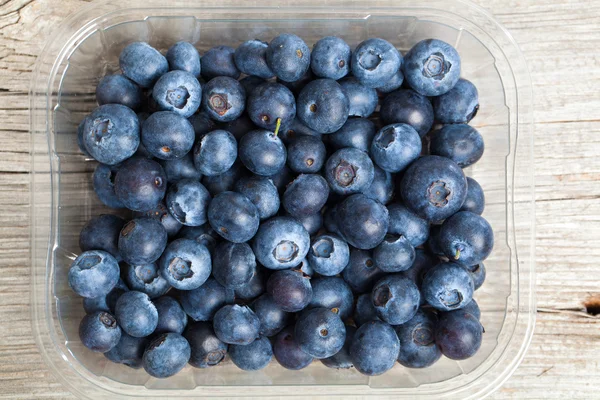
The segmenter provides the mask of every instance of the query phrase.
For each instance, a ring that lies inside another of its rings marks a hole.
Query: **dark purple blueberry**
[[[314,358],[300,348],[294,336],[294,326],[288,326],[276,336],[273,346],[274,355],[279,364],[283,367],[290,370],[299,370],[307,367],[312,362]]]
[[[206,112],[201,111],[188,118],[194,129],[196,141],[201,139],[204,135],[216,129],[217,128],[216,121],[212,120]]]
[[[249,301],[253,299],[258,297],[266,291],[266,282],[265,269],[259,266],[257,268],[255,273],[248,283],[234,290],[236,299],[240,299],[245,301]]]
[[[164,197],[167,185],[167,180],[163,168],[155,161],[144,158],[133,158],[126,161],[119,170],[116,175],[114,184],[117,197],[123,204],[126,207],[134,211],[144,212],[156,208]]]
[[[483,328],[478,319],[473,315],[462,310],[457,310],[441,314],[435,332],[435,339],[436,343],[440,348],[443,355],[453,360],[463,360],[471,357],[476,354],[480,347],[482,340]]]
[[[434,114],[432,105],[428,98],[412,90],[406,89],[401,89],[393,92],[385,97],[381,105],[380,116],[384,124],[404,123],[413,127],[418,133],[423,138],[430,130],[434,121]]]
[[[275,271],[269,278],[267,282],[267,291],[273,300],[283,311],[290,312],[297,312],[302,310],[310,303],[313,294],[309,276],[298,270],[283,270],[279,271]]]
[[[271,337],[279,333],[289,322],[291,320],[292,314],[282,310],[272,298],[269,294],[265,293],[255,300],[254,300],[250,306],[260,321],[260,335]]]

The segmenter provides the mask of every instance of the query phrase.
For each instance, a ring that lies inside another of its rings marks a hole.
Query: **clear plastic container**
[[[32,234],[32,322],[34,334],[44,360],[62,383],[79,396],[93,398],[138,397],[267,396],[366,395],[414,398],[481,398],[498,388],[513,372],[524,355],[532,336],[535,316],[533,239],[534,231],[532,112],[531,85],[525,61],[513,39],[486,11],[464,0],[442,0],[314,1],[310,2],[288,1],[275,7],[246,7],[242,1],[204,1],[202,8],[185,1],[113,1],[91,4],[66,20],[51,38],[38,60],[31,85],[32,177]],[[459,362],[443,358],[433,367],[422,370],[410,370],[397,365],[390,372],[378,377],[364,377],[354,370],[330,370],[317,361],[302,371],[287,371],[274,362],[264,370],[253,373],[243,372],[230,363],[204,370],[187,367],[174,377],[164,380],[152,379],[144,372],[108,362],[102,355],[90,352],[81,345],[76,331],[83,312],[81,300],[70,291],[66,279],[68,267],[78,251],[78,234],[85,221],[105,210],[94,194],[90,176],[96,163],[79,153],[75,130],[82,117],[95,107],[95,85],[102,76],[118,70],[118,56],[123,47],[134,41],[146,41],[163,51],[179,39],[193,42],[202,53],[216,44],[237,45],[252,38],[269,40],[281,32],[292,32],[302,37],[310,46],[323,35],[338,35],[354,46],[368,37],[383,37],[404,52],[422,38],[439,38],[456,46],[462,58],[462,76],[474,82],[479,90],[481,110],[472,123],[483,134],[486,145],[485,155],[466,172],[481,183],[487,200],[485,215],[495,230],[496,246],[486,265],[488,276],[485,285],[476,293],[485,329],[483,346],[474,358]]]

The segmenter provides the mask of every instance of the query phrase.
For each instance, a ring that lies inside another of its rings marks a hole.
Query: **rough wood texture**
[[[538,315],[536,333],[527,356],[512,378],[492,397],[497,398],[597,398],[600,385],[600,319],[585,313],[586,300],[600,299],[597,261],[600,257],[600,121],[600,65],[596,56],[600,39],[600,3],[591,1],[555,0],[540,2],[533,0],[477,0],[479,4],[489,9],[512,34],[521,47],[530,67],[535,93],[536,246]],[[0,397],[21,398],[73,398],[46,370],[31,336],[29,309],[29,205],[29,158],[27,97],[30,75],[36,56],[54,26],[87,1],[83,0],[0,0],[0,200],[3,210],[0,214],[0,348]]]

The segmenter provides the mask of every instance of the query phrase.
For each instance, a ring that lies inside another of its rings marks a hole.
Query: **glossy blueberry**
[[[461,211],[469,211],[480,215],[483,213],[485,206],[485,196],[483,190],[478,182],[474,179],[470,177],[467,177],[467,194],[464,202],[460,210]]]
[[[382,242],[388,230],[389,218],[389,214],[386,207],[380,203],[367,197],[362,194],[355,194],[348,197],[338,206],[337,213],[337,219],[338,227],[343,236],[349,244],[357,248],[365,250],[374,248]]]
[[[351,63],[352,72],[359,82],[366,86],[376,88],[385,85],[401,67],[403,60],[402,56],[394,46],[385,40],[378,38],[371,38],[359,44],[353,52]]]
[[[371,297],[371,293],[364,293],[357,297],[357,302],[355,308],[353,318],[357,326],[360,326],[370,321],[381,321],[373,304]]]
[[[196,368],[206,368],[217,365],[224,359],[228,349],[228,345],[219,340],[214,331],[210,323],[204,322],[195,322],[189,324],[183,334],[184,338],[188,341],[191,351],[189,363]]]
[[[124,278],[131,290],[139,291],[147,294],[151,299],[159,297],[165,294],[170,288],[170,286],[166,280],[161,276],[158,267],[154,262],[150,264],[140,265],[126,265],[124,273]]]
[[[287,147],[287,162],[290,169],[297,173],[318,173],[324,164],[326,157],[326,149],[324,144],[318,137],[306,136],[300,136],[290,141]]]
[[[296,323],[295,330],[295,338],[300,348],[305,352],[319,359],[330,357],[339,352],[342,348],[344,344],[346,333],[345,326],[339,315],[326,308],[313,308],[301,314]]]
[[[245,74],[262,78],[267,79],[274,77],[274,74],[267,63],[266,56],[266,52],[268,48],[268,43],[255,39],[253,40],[249,40],[243,43],[235,50],[234,57],[235,64],[240,71]]]
[[[325,165],[325,177],[333,192],[344,195],[361,192],[370,186],[374,178],[374,169],[372,161],[366,153],[360,150],[353,148],[344,148],[337,151],[330,156]]]
[[[168,210],[165,204],[162,202],[155,208],[147,211],[143,213],[134,212],[134,218],[143,217],[143,216],[150,217],[155,219],[161,223],[165,229],[169,238],[174,237],[179,231],[183,226]]]
[[[142,127],[142,142],[146,150],[153,156],[163,160],[171,160],[184,157],[190,151],[194,144],[195,136],[194,130],[192,124],[184,117],[173,112],[167,111],[160,111],[152,114],[144,123]]]
[[[279,131],[278,135],[284,143],[287,146],[292,143],[297,139],[304,136],[312,136],[318,139],[322,139],[322,134],[308,127],[303,123],[296,117],[290,122],[284,126],[283,124]]]
[[[350,346],[354,337],[357,328],[350,325],[345,325],[346,332],[346,336],[344,344],[341,350],[334,355],[320,360],[326,366],[330,368],[337,369],[348,369],[353,367],[352,360],[350,356]]]
[[[487,258],[493,249],[494,241],[493,231],[489,223],[482,217],[477,214],[466,211],[461,211],[444,221],[441,228],[438,240],[440,246],[444,253],[449,259],[461,264],[469,266],[478,264]]]
[[[271,343],[267,337],[261,337],[247,345],[232,344],[229,348],[229,355],[233,363],[240,369],[248,371],[255,371],[263,369],[269,364],[273,357],[273,351]]]
[[[270,337],[275,335],[281,331],[289,322],[292,316],[292,314],[282,310],[274,301],[269,294],[265,293],[255,300],[253,302],[250,306],[260,321],[260,335]]]
[[[115,363],[123,364],[131,368],[138,369],[142,367],[142,359],[148,340],[147,338],[139,338],[131,336],[124,332],[121,332],[121,336],[118,342],[114,347],[104,354],[106,358]]]
[[[233,292],[226,289],[213,278],[208,278],[206,282],[199,287],[193,290],[181,291],[179,295],[179,299],[182,306],[187,315],[195,321],[211,321],[218,310],[227,304],[233,303]]]
[[[196,139],[196,141],[201,139],[204,135],[216,129],[218,124],[212,119],[210,117],[207,112],[201,111],[194,114],[190,117],[188,119],[194,128]]]
[[[105,353],[117,345],[121,337],[122,332],[115,318],[109,313],[103,311],[99,311],[92,314],[87,314],[80,323],[79,328],[79,336],[83,345],[94,352]]]
[[[235,183],[235,190],[248,198],[256,207],[258,211],[260,219],[263,220],[272,217],[277,213],[280,207],[280,200],[278,192],[271,178],[253,175],[255,176],[246,177],[242,178]]]
[[[378,97],[377,90],[363,85],[355,78],[352,77],[341,80],[340,84],[348,99],[349,103],[349,116],[362,117],[369,117],[375,110],[378,104]]]
[[[314,271],[324,276],[333,276],[341,273],[349,261],[349,248],[347,243],[335,234],[324,234],[313,238],[310,249],[308,253],[307,258]]]
[[[339,83],[331,79],[318,79],[307,84],[300,93],[297,100],[297,110],[298,118],[308,127],[320,133],[325,134],[332,133],[341,128],[348,118],[350,106],[348,98]]]
[[[461,64],[460,58],[456,50],[449,44],[440,40],[434,39],[427,39],[418,43],[411,48],[404,58],[403,70],[406,81],[412,89],[425,96],[440,96],[452,89],[460,78]]]
[[[468,268],[470,272],[474,282],[474,290],[476,290],[480,288],[483,284],[485,280],[486,276],[486,270],[484,265],[481,261],[481,263],[475,265]]]
[[[178,70],[171,71],[161,76],[152,89],[152,95],[160,110],[170,111],[187,118],[194,114],[200,106],[202,99],[203,89],[195,76],[188,72]]]
[[[295,217],[301,217],[311,215],[318,213],[325,204],[329,195],[329,187],[326,180],[320,175],[316,174],[301,174],[288,185],[283,196],[282,202],[283,206],[288,213]]]
[[[144,42],[134,42],[125,47],[121,53],[119,59],[120,68],[125,76],[135,82],[143,88],[150,88],[163,74],[167,73],[169,66],[166,58],[159,53],[156,49]]]
[[[404,174],[400,187],[400,192],[406,206],[419,216],[429,221],[440,221],[452,215],[461,208],[467,194],[467,184],[465,176],[460,167],[454,161],[438,156],[425,156],[412,163]]]
[[[166,57],[169,64],[169,70],[179,70],[188,72],[197,78],[200,76],[201,68],[201,63],[200,56],[196,48],[191,43],[180,41],[171,46],[167,52]]]
[[[235,64],[234,57],[235,50],[229,46],[219,45],[221,46],[216,46],[210,49],[202,56],[201,61],[202,69],[201,73],[203,78],[208,81],[219,76],[226,76],[234,79],[238,79],[240,75],[240,72]]]
[[[279,35],[272,40],[269,45],[266,54],[267,63],[277,78],[287,82],[293,82],[298,80],[306,73],[310,66],[310,50],[304,41],[296,35],[284,33]]]
[[[235,289],[243,286],[248,283],[256,271],[256,260],[251,248],[247,243],[233,243],[225,241],[216,246],[213,259],[212,268],[212,273],[216,280],[227,289]]]
[[[202,105],[202,109],[207,112],[212,119],[221,122],[228,122],[237,119],[243,112],[245,108],[246,92],[242,85],[235,79],[225,76],[214,78],[204,85],[203,90]]]
[[[380,113],[380,117],[385,124],[403,123],[412,126],[422,138],[430,131],[434,121],[434,113],[432,105],[428,98],[412,90],[406,89],[402,89],[393,92],[385,97],[381,105]]]
[[[373,288],[371,295],[372,301],[378,316],[384,321],[392,325],[399,325],[405,323],[413,317],[419,308],[420,300],[420,293],[418,288],[412,280],[400,274],[390,274],[378,281]]]
[[[448,313],[442,313],[436,326],[435,337],[436,344],[440,347],[442,354],[447,357],[454,360],[463,360],[472,357],[480,348],[482,340],[483,328],[478,319],[474,316],[462,310],[456,310]]]
[[[389,222],[388,233],[396,235],[402,235],[415,247],[419,246],[426,242],[429,236],[429,223],[412,212],[401,203],[388,204],[387,208],[389,212]]]
[[[401,325],[394,327],[400,343],[400,351],[398,357],[398,362],[402,365],[409,368],[424,368],[433,365],[442,355],[440,350],[435,342],[435,330],[437,319],[436,315],[432,311],[419,310],[412,319]]]
[[[369,321],[362,325],[358,328],[350,345],[350,357],[353,364],[356,369],[363,374],[371,376],[380,375],[389,370],[395,365],[400,349],[400,342],[393,328],[385,322],[379,321]]]
[[[236,183],[247,171],[243,167],[242,162],[236,161],[228,171],[216,176],[206,176],[202,178],[202,183],[213,197],[223,192],[233,190]]]
[[[195,227],[183,226],[177,237],[180,238],[184,238],[194,240],[199,243],[205,246],[212,253],[220,237],[215,231],[211,228],[209,222],[202,225]]]
[[[342,277],[355,293],[363,293],[370,291],[375,282],[385,274],[376,266],[371,254],[368,251],[356,249],[351,249],[350,252],[349,262],[342,272]]]
[[[105,311],[110,313],[114,313],[115,306],[118,299],[121,295],[130,290],[121,278],[119,280],[113,289],[106,295],[93,298],[83,298],[83,308],[88,315],[97,311]]]
[[[248,283],[234,290],[236,299],[240,299],[245,301],[249,301],[255,298],[266,292],[266,283],[265,270],[261,267],[257,267],[256,271]]]
[[[323,225],[323,218],[321,213],[317,211],[317,213],[309,215],[298,217],[292,217],[299,221],[309,234],[311,236],[316,234],[320,230]],[[290,216],[292,215],[286,212],[283,214],[286,216]]]
[[[117,301],[115,308],[115,316],[122,330],[128,334],[135,337],[144,337],[150,335],[156,328],[158,321],[158,313],[156,308],[147,294],[136,291],[130,291],[121,295]]]
[[[187,239],[178,239],[168,244],[158,263],[161,274],[166,281],[172,286],[180,290],[191,290],[200,287],[208,278],[211,272],[211,257],[207,248],[203,245],[193,240]]]
[[[115,192],[122,204],[131,210],[143,212],[153,209],[158,206],[165,194],[167,183],[166,175],[162,167],[155,161],[144,158],[132,158],[125,162],[116,174],[114,182]]]
[[[118,242],[119,234],[126,221],[117,216],[108,214],[103,214],[96,217],[91,218],[84,226],[81,231],[79,237],[79,246],[82,251],[95,250],[102,250],[111,254],[117,261],[122,260],[118,250]]]
[[[446,93],[433,99],[433,105],[435,112],[435,119],[440,123],[445,124],[468,123],[474,118],[478,111],[479,107],[478,92],[475,86],[469,81],[465,79],[459,79],[453,88]]]
[[[273,344],[273,352],[276,359],[281,366],[290,370],[300,370],[310,365],[314,358],[310,355],[302,350],[295,339],[294,332],[294,326],[288,326],[279,333],[276,337]]]
[[[458,264],[452,263],[442,263],[428,271],[423,280],[422,285],[422,293],[427,303],[436,309],[442,311],[449,311],[459,309],[467,305],[472,299],[474,288],[474,284],[470,272]]]
[[[199,181],[191,179],[183,179],[172,185],[167,193],[165,203],[171,215],[182,224],[190,226],[199,226],[207,222],[207,211],[211,198],[207,189]]]
[[[266,176],[270,176],[275,174],[284,167],[287,158],[285,146],[279,138],[272,132],[265,130],[255,130],[249,132],[241,138],[239,145],[239,155],[240,159],[246,168],[257,175]]]
[[[293,180],[295,176],[291,170],[285,165],[279,172],[273,175],[267,177],[272,180],[281,196],[284,192],[287,185]]]
[[[230,344],[247,345],[259,338],[260,321],[253,311],[248,306],[230,305],[225,305],[215,313],[213,321],[213,327],[216,335],[222,342]]]
[[[288,269],[274,272],[268,279],[266,288],[273,301],[284,311],[289,312],[297,312],[302,310],[310,303],[313,294],[309,276],[298,270],[294,269],[292,270]]]
[[[391,173],[383,170],[377,166],[374,165],[374,178],[370,186],[362,192],[364,195],[385,205],[390,202],[394,195],[395,183]]]
[[[318,77],[336,80],[340,79],[347,75],[350,71],[351,48],[343,39],[333,36],[327,36],[316,42],[311,53],[310,65],[313,72]]]
[[[227,131],[223,130],[215,130],[207,134],[196,143],[193,154],[196,169],[206,176],[216,176],[225,172],[231,168],[237,157],[237,142],[233,135]]]
[[[337,149],[348,147],[355,148],[367,152],[369,151],[374,135],[375,137],[376,129],[375,125],[371,120],[364,118],[349,118],[343,126],[337,131],[328,136],[330,145]]]
[[[467,167],[477,162],[483,154],[484,150],[484,140],[480,133],[474,128],[465,124],[445,125],[442,129],[433,133],[430,145],[430,154],[435,155],[442,156],[450,159],[457,163],[461,168]]]
[[[140,108],[142,101],[142,91],[136,84],[123,75],[107,75],[101,79],[96,88],[96,99],[99,105],[110,104],[121,104],[135,110]]]
[[[412,126],[402,123],[395,123],[384,127],[378,131],[374,138],[370,149],[370,153],[373,160],[379,167],[386,171],[394,173],[401,171],[419,157],[422,148],[421,139],[416,131]]]
[[[404,75],[401,68],[392,75],[392,76],[384,85],[380,86],[376,89],[378,93],[385,94],[390,93],[400,88],[404,81]]]
[[[110,253],[100,250],[90,250],[82,253],[73,261],[68,273],[68,282],[72,290],[80,296],[87,298],[95,298],[107,295],[115,286],[119,279],[119,266],[117,261]]]
[[[161,223],[153,218],[145,217],[141,217],[129,221],[122,229],[119,236],[118,245],[120,254],[127,263],[135,265],[151,264],[159,258],[166,246],[167,242],[167,234],[165,229]]]
[[[353,311],[354,299],[350,286],[340,277],[321,277],[313,279],[311,283],[313,291],[312,299],[307,307],[308,309],[321,307],[326,308],[339,315],[341,319],[345,320],[351,316]]]
[[[125,160],[133,155],[136,151],[140,143],[140,127],[138,118],[134,111],[127,107],[119,104],[106,104],[97,108],[86,118],[86,122],[83,128],[83,140],[85,148],[93,158],[102,163],[109,165],[115,165]]]
[[[250,240],[256,233],[258,229],[260,221],[258,210],[254,204],[246,197],[240,193],[227,191],[219,194],[213,198],[208,208],[208,220],[212,228],[221,236],[227,240],[236,243],[241,243]]]
[[[142,361],[144,369],[148,374],[156,378],[166,378],[174,375],[184,368],[190,358],[191,353],[190,346],[186,339],[178,333],[163,333],[152,340],[144,353]]]
[[[405,236],[401,235],[390,234],[388,233],[385,238],[373,251],[373,259],[378,267],[380,269],[385,272],[400,272],[409,269],[413,264],[415,257],[415,250],[411,243]]]
[[[243,113],[240,117],[232,121],[230,121],[222,125],[222,128],[232,134],[237,142],[248,132],[252,130],[256,130],[257,128],[247,114],[248,113]],[[247,94],[250,93],[250,89],[245,89]],[[242,83],[243,79],[239,82]]]
[[[475,316],[479,321],[481,316],[481,312],[479,307],[474,298],[471,302],[461,309],[462,312],[468,313],[474,316]]]
[[[421,289],[423,280],[428,271],[434,267],[440,262],[437,257],[422,249],[418,248],[415,251],[415,259],[412,266],[407,270],[402,273],[416,284],[419,289]],[[425,300],[422,295],[421,300],[422,304]]]
[[[184,330],[187,324],[187,316],[178,301],[169,296],[163,296],[153,301],[158,313],[158,322],[154,334],[173,332],[181,334]]]
[[[79,124],[77,128],[77,142],[79,150],[87,157],[90,157],[90,155],[86,148],[86,146],[84,140],[84,130],[87,119],[87,117],[86,116]]]
[[[257,87],[249,94],[247,102],[247,113],[253,123],[262,128],[267,130],[274,131],[276,127],[278,118],[281,120],[281,126],[287,126],[293,121],[296,115],[296,102],[294,96],[290,90],[281,84],[272,82],[267,82]]]
[[[262,223],[252,243],[253,249],[258,262],[267,268],[275,270],[291,268],[297,265],[299,261],[305,258],[309,250],[310,244],[310,238],[308,233],[304,227],[296,220],[290,217],[274,217]]]

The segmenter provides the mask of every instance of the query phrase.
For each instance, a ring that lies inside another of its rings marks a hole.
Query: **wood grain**
[[[600,385],[600,318],[586,315],[584,304],[589,297],[600,293],[598,260],[600,256],[600,144],[600,61],[597,50],[600,39],[600,3],[596,1],[554,0],[542,2],[531,0],[477,0],[479,4],[491,11],[512,34],[521,47],[530,67],[535,99],[536,249],[538,314],[536,331],[529,352],[515,374],[493,397],[498,399],[577,398],[597,398]],[[0,144],[0,241],[0,398],[73,398],[46,369],[31,336],[29,301],[29,147],[27,97],[30,75],[37,55],[54,26],[88,1],[82,0],[0,0]]]

